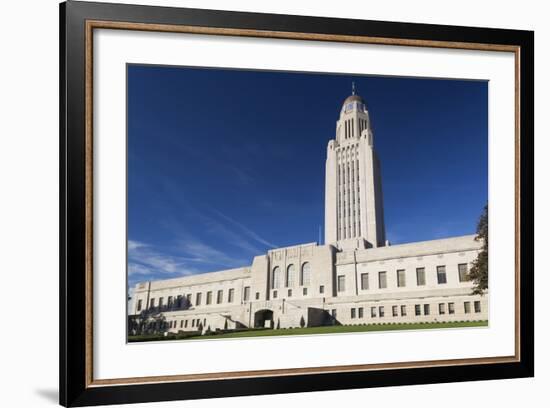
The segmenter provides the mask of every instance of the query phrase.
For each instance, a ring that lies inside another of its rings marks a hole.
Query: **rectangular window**
[[[292,297],[292,289],[288,289],[288,297]]]
[[[468,277],[468,275],[467,264],[463,263],[464,264],[458,264],[459,281],[461,282],[465,282],[469,280]]]
[[[481,306],[480,301],[475,301],[474,304],[474,309],[475,313],[480,313],[481,311]]]
[[[187,328],[188,326],[188,320],[185,320],[184,324],[184,328]]]
[[[338,292],[344,292],[345,290],[345,276],[343,275],[339,275],[337,278],[337,288]]]
[[[467,314],[471,313],[471,303],[469,302],[464,302],[464,313]]]
[[[217,304],[221,304],[223,301],[223,290],[218,290],[217,295]]]
[[[373,318],[377,317],[376,308],[377,307],[371,307],[371,317]]]
[[[332,317],[335,319],[337,316],[337,311],[336,309],[332,309],[331,312]]]
[[[232,303],[234,300],[234,288],[230,288],[228,291],[228,303]]]
[[[256,300],[259,300],[260,298],[260,293],[258,292],[256,292],[255,296]]]
[[[361,275],[361,288],[362,290],[366,290],[369,289],[368,273],[364,273],[362,274]]]
[[[424,304],[424,315],[430,315],[430,305],[428,304]]]
[[[244,290],[243,299],[245,302],[250,300],[250,287],[248,286],[243,288],[245,289]]]
[[[380,289],[387,288],[387,279],[386,272],[384,271],[380,272],[379,273],[379,287]]]
[[[406,283],[405,270],[397,270],[397,286],[400,287],[405,287],[406,285]]]
[[[168,306],[169,308],[173,306],[173,296],[169,296],[168,299]]]
[[[448,313],[450,314],[454,314],[455,312],[454,304],[455,303],[452,302],[448,303]]]
[[[400,310],[401,308],[401,316],[406,316],[407,314],[406,305],[401,305]]]
[[[364,311],[363,307],[359,307],[361,308],[358,308],[358,316],[359,318],[363,318],[364,316]]]
[[[415,314],[416,316],[420,316],[421,314],[421,305],[417,304],[416,306],[415,304]]]
[[[439,313],[440,315],[445,314],[445,305],[444,303],[440,303],[439,306]]]
[[[319,292],[320,294],[324,294],[324,285],[321,285],[319,288]]]
[[[354,319],[356,318],[356,310],[355,308],[351,308],[351,318]]]
[[[181,320],[180,323],[180,328],[183,328],[184,324],[184,320]]]
[[[384,306],[380,306],[379,309],[379,317],[384,317]]]
[[[437,266],[437,278],[438,284],[446,284],[447,282],[446,275],[446,271],[445,266]]]
[[[426,284],[425,275],[425,268],[423,267],[418,267],[420,268],[416,268],[416,272],[417,286],[423,286]]]
[[[191,327],[195,327],[195,319],[192,319]]]
[[[141,311],[142,307],[142,301],[143,300],[139,299],[137,305],[137,310],[138,312]]]
[[[305,297],[308,293],[308,288],[303,288],[303,294]]]
[[[191,304],[192,296],[192,294],[187,294],[186,299],[187,297],[187,301],[189,305]]]
[[[202,292],[201,294],[200,292],[196,294],[196,306],[199,306],[201,304]]]
[[[152,308],[156,307],[155,306],[155,298],[151,298],[149,303],[149,307]]]
[[[209,305],[212,303],[212,291],[208,291],[206,295],[206,304]]]
[[[277,290],[274,290],[273,293],[273,297],[274,299],[277,298],[278,295]]]
[[[161,297],[159,299],[159,308],[162,308],[164,303],[164,299],[165,298]]]
[[[398,315],[398,306],[394,305],[393,307],[392,305],[392,315],[393,317],[397,317]]]

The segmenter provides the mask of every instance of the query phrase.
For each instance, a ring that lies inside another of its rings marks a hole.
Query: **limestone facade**
[[[261,327],[283,328],[337,324],[351,324],[488,320],[487,296],[471,295],[472,283],[464,278],[482,245],[472,235],[460,237],[375,248],[357,249],[341,251],[331,245],[306,244],[273,250],[264,255],[255,257],[252,266],[174,279],[139,283],[135,288],[132,315],[138,315],[148,310],[155,316],[163,315],[165,330],[170,332]]]

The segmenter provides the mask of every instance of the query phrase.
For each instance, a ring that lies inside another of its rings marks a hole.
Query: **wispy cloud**
[[[181,138],[179,137],[171,139],[173,146],[182,154],[196,162],[209,167],[214,167],[222,171],[228,172],[234,175],[233,180],[238,184],[246,186],[256,183],[257,178],[252,170],[247,168],[242,164],[248,162],[247,157],[251,155],[248,150],[254,151],[255,147],[251,147],[250,149],[236,148],[228,146],[224,146],[220,148],[210,152],[206,155],[184,143],[181,143]]]
[[[254,183],[255,182],[255,178],[252,174],[242,167],[238,167],[227,163],[226,168],[235,175],[235,179],[239,181],[241,185],[250,185]]]
[[[165,236],[161,242],[144,239],[131,239],[128,243],[128,267],[129,281],[140,280],[160,279],[214,271],[250,265],[252,257],[263,253],[269,248],[273,248],[277,246],[235,218],[216,209],[193,205],[193,195],[187,196],[178,182],[169,176],[162,181],[162,193],[157,205],[161,215],[156,223],[163,228]],[[199,230],[190,227],[200,225]],[[243,173],[243,179],[248,176]],[[174,208],[179,209],[175,213]]]
[[[245,266],[250,260],[233,257],[194,238],[179,241],[175,246],[176,255],[169,253],[150,244],[133,240],[128,240],[128,270],[129,280],[133,282],[140,280],[158,279],[190,275],[212,270]]]
[[[129,276],[136,275],[186,275],[197,271],[189,265],[183,257],[166,254],[145,243],[133,240],[128,240],[128,272]]]
[[[148,245],[137,241],[129,240],[128,243],[128,251],[134,251],[139,248],[147,247]]]
[[[248,237],[257,242],[267,246],[275,249],[276,245],[268,241],[260,236],[255,232],[250,229],[241,223],[217,210],[214,209],[213,212],[226,221],[232,225],[236,227]]]
[[[205,232],[211,236],[213,240],[218,240],[222,239],[226,244],[245,252],[247,256],[261,254],[263,250],[249,241],[248,239],[241,234],[236,232],[234,227],[231,227],[211,217],[204,217]]]
[[[194,240],[186,240],[181,242],[180,248],[186,256],[185,259],[189,261],[205,264],[219,265],[229,267],[243,266],[250,261],[233,257],[221,251],[201,242]]]

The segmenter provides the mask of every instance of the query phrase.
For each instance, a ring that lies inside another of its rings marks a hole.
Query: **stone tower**
[[[352,95],[345,99],[337,122],[335,139],[329,141],[327,148],[325,189],[325,244],[331,244],[341,248],[364,248],[386,246],[380,166],[373,142],[373,135],[368,110],[362,97],[356,94],[354,85],[352,85]]]

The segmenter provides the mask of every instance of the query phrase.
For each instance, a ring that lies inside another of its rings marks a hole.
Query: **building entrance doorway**
[[[263,309],[256,312],[255,311],[254,320],[254,328],[262,328],[266,327],[269,328],[273,328],[273,311],[265,309]]]

